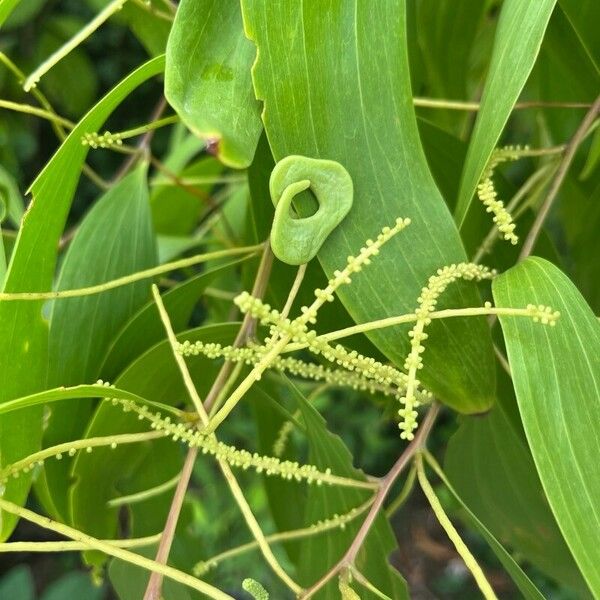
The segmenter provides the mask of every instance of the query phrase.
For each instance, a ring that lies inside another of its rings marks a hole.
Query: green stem
[[[225,402],[220,410],[211,418],[209,423],[204,432],[208,434],[213,433],[223,422],[254,383],[259,380],[264,372],[284,349],[288,344],[291,339],[289,335],[283,335],[264,357],[258,362],[247,376],[242,381]]]
[[[185,185],[205,185],[222,184],[243,183],[247,181],[247,175],[238,175],[237,173],[230,175],[212,176],[182,177],[179,181]],[[171,179],[163,178],[155,178],[150,184],[152,187],[159,186],[167,186],[178,185]]]
[[[412,491],[416,477],[416,470],[414,464],[409,471],[405,482],[399,494],[388,507],[385,512],[386,518],[391,519],[396,512],[402,507],[410,495]]]
[[[462,539],[445,512],[433,488],[427,478],[424,469],[422,455],[419,453],[415,458],[418,479],[421,487],[430,504],[433,511],[440,524],[446,532],[467,567],[471,572],[477,584],[486,600],[497,600],[497,597],[476,560]]]
[[[20,472],[30,468],[36,464],[52,457],[59,457],[63,454],[71,454],[78,451],[90,448],[110,446],[116,446],[122,444],[138,443],[149,440],[153,440],[161,437],[165,437],[166,433],[158,430],[149,432],[98,437],[77,440],[60,444],[46,448],[12,464],[8,465],[0,471],[0,481],[10,476],[16,476]]]
[[[166,21],[172,23],[174,19],[174,15],[154,8],[152,4],[143,0],[132,0],[136,5],[148,12],[152,15],[156,17]]]
[[[107,507],[116,507],[125,505],[129,505],[144,501],[150,498],[160,495],[176,486],[176,485],[179,480],[180,476],[178,473],[175,477],[161,484],[145,490],[132,494],[112,499],[107,502]]]
[[[178,123],[180,119],[178,115],[170,115],[170,116],[155,120],[140,126],[119,132],[111,133],[109,134],[114,138],[114,142],[106,146],[118,151],[119,147],[112,147],[117,144],[116,139],[120,145],[121,140],[135,137],[174,123]],[[85,143],[91,145],[89,140],[99,139],[97,138],[101,135],[95,132],[86,134],[84,136]],[[131,151],[137,151],[137,149],[131,149]],[[109,135],[108,131],[105,135]]]
[[[359,571],[355,567],[351,567],[350,570],[352,575],[355,580],[372,593],[382,600],[392,600],[391,598],[382,592],[377,588]]]
[[[223,257],[245,254],[251,254],[263,248],[263,243],[259,245],[216,251],[174,261],[112,280],[104,283],[78,289],[48,292],[30,292],[0,293],[0,301],[5,300],[9,301],[22,300],[49,300],[78,297],[92,295],[127,285],[142,280],[148,279],[174,270],[188,267]]]
[[[421,107],[439,109],[444,109],[475,112],[480,110],[480,104],[475,102],[457,101],[442,99],[437,99],[421,97],[414,97],[413,102],[414,106]],[[580,102],[554,102],[532,101],[517,103],[514,105],[514,109],[519,110],[533,108],[588,108],[591,104]]]
[[[27,92],[36,86],[39,81],[48,71],[99,28],[105,21],[122,8],[126,0],[113,0],[98,14],[68,41],[54,52],[28,76],[23,85],[23,89]]]
[[[70,129],[74,127],[74,123],[48,110],[25,104],[0,99],[0,108],[2,108],[36,116]]]
[[[373,504],[374,496],[367,501],[344,515],[311,525],[307,527],[289,531],[269,535],[265,537],[266,541],[270,543],[286,542],[309,537],[323,533],[346,525],[365,512]],[[228,550],[198,563],[194,568],[195,573],[202,571],[204,572],[215,567],[220,563],[224,561],[244,554],[258,548],[258,542],[255,540],[250,542]]]
[[[160,564],[152,560],[83,533],[69,526],[57,522],[26,509],[4,499],[0,498],[0,509],[31,522],[41,527],[55,532],[83,544],[89,549],[94,549],[152,572],[157,572],[171,579],[198,591],[215,600],[235,600],[232,596],[205,582],[170,566]]]
[[[413,312],[408,314],[376,320],[320,335],[315,339],[330,342],[357,334],[394,326],[404,324],[417,322],[418,318]],[[493,315],[527,317],[531,317],[531,313],[526,309],[502,307],[484,307],[486,306],[457,309],[446,309],[429,313],[427,318],[438,319],[461,317],[482,316]],[[303,343],[290,344],[285,348],[285,352],[289,352],[299,350],[305,348],[309,344]]]
[[[285,571],[278,562],[265,537],[228,463],[222,459],[218,459],[219,466],[241,511],[248,526],[256,540],[265,559],[278,577],[296,594],[303,590]],[[177,342],[168,316],[156,287],[153,285],[153,294],[158,305],[171,347],[188,392],[195,404],[199,403],[198,414],[205,427],[209,422],[208,415],[199,397],[186,364],[182,356],[177,353]],[[171,507],[165,528],[173,535],[179,512],[179,508],[175,502]],[[153,574],[146,590],[145,598],[153,598],[152,593],[160,591],[160,580]],[[193,463],[195,455],[189,453],[185,463],[189,460]],[[181,488],[185,494],[185,486],[178,486],[177,493]],[[163,546],[163,539],[159,548],[158,557]],[[189,478],[182,477],[182,482]],[[167,540],[169,548],[171,540]]]
[[[84,543],[72,541],[52,541],[50,542],[10,542],[0,543],[0,553],[23,552],[41,552],[39,553],[52,552],[84,551],[89,549],[89,545]],[[110,540],[101,540],[105,543],[120,548],[136,548],[150,546],[157,543],[160,540],[161,534],[139,538]]]

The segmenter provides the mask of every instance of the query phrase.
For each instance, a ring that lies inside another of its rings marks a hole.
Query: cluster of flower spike
[[[249,314],[261,324],[270,327],[270,336],[262,346],[251,346],[243,348],[198,342],[194,343],[184,342],[176,348],[184,356],[203,354],[210,358],[222,357],[228,360],[256,365],[261,361],[277,339],[285,338],[300,348],[305,348],[312,353],[341,368],[333,369],[287,357],[276,356],[268,367],[286,371],[306,378],[350,387],[364,391],[378,392],[401,399],[407,397],[414,398],[415,405],[431,400],[431,394],[419,388],[418,382],[414,380],[409,394],[406,388],[410,377],[398,369],[353,350],[348,350],[340,344],[333,346],[307,326],[316,323],[318,310],[327,302],[333,301],[335,292],[343,285],[351,284],[353,275],[361,271],[390,239],[410,224],[410,219],[397,218],[394,227],[384,227],[375,240],[368,240],[357,256],[349,256],[344,269],[335,271],[326,288],[315,290],[315,301],[308,307],[301,307],[301,315],[294,319],[286,317],[268,304],[244,291],[233,301],[244,314]]]
[[[146,407],[127,400],[111,399],[114,406],[120,405],[125,412],[135,412],[140,420],[148,420],[152,429],[165,432],[175,441],[182,441],[190,446],[199,448],[202,453],[213,456],[218,460],[223,460],[233,467],[237,467],[244,470],[252,469],[258,473],[273,476],[278,476],[287,480],[305,481],[309,484],[333,483],[336,479],[329,468],[322,472],[313,465],[302,465],[294,461],[282,461],[275,457],[265,456],[236,448],[219,441],[214,434],[205,435],[194,427],[187,424],[173,422],[169,416],[163,418],[161,414],[152,412]]]
[[[495,149],[477,187],[477,195],[480,200],[486,207],[486,211],[493,214],[493,220],[505,240],[509,241],[514,245],[518,243],[518,238],[514,232],[515,226],[512,217],[506,209],[504,205],[503,201],[497,199],[497,193],[493,181],[494,172],[498,165],[504,162],[517,160],[527,148],[519,146],[506,146],[506,147]]]
[[[472,281],[479,281],[493,278],[497,273],[486,267],[470,263],[459,263],[440,268],[435,274],[429,278],[427,286],[422,289],[415,312],[417,320],[413,328],[409,333],[411,340],[411,350],[405,361],[404,367],[408,373],[408,378],[405,395],[400,399],[403,406],[399,410],[401,435],[403,439],[412,440],[417,426],[417,413],[416,408],[421,404],[415,392],[419,384],[416,373],[423,367],[422,353],[425,349],[422,343],[429,337],[424,331],[425,327],[431,323],[430,314],[435,310],[439,297],[450,284],[460,279]]]
[[[82,137],[81,141],[83,145],[87,145],[94,149],[101,148],[110,148],[123,145],[121,134],[117,133],[112,133],[106,130],[104,133],[100,134],[96,132],[90,133],[85,133]]]
[[[317,363],[309,363],[299,359],[287,356],[278,356],[270,363],[270,368],[303,378],[372,393],[379,392],[386,396],[394,396],[405,389],[406,376],[395,369],[354,352],[350,352],[339,345],[334,349],[327,345],[325,351],[326,357],[344,367],[340,369],[333,369]],[[176,347],[176,351],[185,357],[203,355],[210,359],[223,358],[232,362],[242,362],[248,365],[256,365],[268,351],[264,345],[252,345],[244,347],[224,346],[218,343],[193,342],[185,341]],[[309,348],[322,354],[320,344],[313,343]],[[373,378],[375,372],[383,374],[378,382]],[[331,348],[331,352],[326,349]]]

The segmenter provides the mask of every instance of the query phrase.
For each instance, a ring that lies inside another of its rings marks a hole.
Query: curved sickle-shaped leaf
[[[578,290],[560,270],[544,259],[530,258],[497,278],[493,285],[494,298],[498,306],[520,306],[529,303],[548,305],[562,313],[554,328],[514,317],[500,317],[522,421],[537,469],[552,510],[577,563],[593,594],[600,595],[600,480],[598,476],[598,462],[600,455],[600,324]]]
[[[247,35],[257,43],[258,53],[253,72],[255,91],[264,104],[263,122],[276,160],[292,154],[336,160],[346,168],[354,181],[355,201],[348,216],[326,241],[318,256],[329,276],[349,254],[356,254],[364,243],[400,216],[412,218],[412,224],[387,246],[368,268],[353,279],[352,285],[340,289],[340,299],[357,322],[413,311],[422,287],[441,265],[465,260],[465,254],[452,218],[431,176],[420,143],[412,103],[406,46],[405,5],[402,0],[375,0],[355,3],[336,0],[325,2],[263,2],[256,0],[244,0],[242,6]],[[422,379],[445,402],[462,412],[482,412],[493,402],[495,377],[489,334],[484,320],[463,321],[451,323],[436,323],[431,326]],[[406,327],[374,333],[371,339],[394,363],[402,365],[410,345]],[[451,289],[441,302],[447,306],[477,305],[479,299],[474,286],[461,284]]]
[[[477,185],[502,132],[514,105],[525,84],[537,57],[549,19],[557,0],[537,0],[533,2],[524,2],[520,0],[505,0],[502,7],[494,43],[493,53],[477,119],[470,143],[463,173],[455,215],[456,222],[460,227],[465,219]]]
[[[239,3],[235,1],[225,2],[218,0],[182,0],[179,5],[174,23],[167,44],[165,82],[165,96],[184,122],[195,134],[216,146],[218,157],[223,163],[235,168],[245,168],[251,163],[262,128],[260,117],[260,107],[253,94],[249,68],[254,54],[252,44],[244,38]]]
[[[31,186],[32,201],[23,219],[4,285],[4,292],[45,291],[51,288],[56,260],[58,244],[79,178],[80,170],[89,149],[80,142],[84,133],[97,131],[116,107],[135,88],[152,76],[162,71],[165,57],[159,57],[142,65],[122,81],[99,102],[77,125]],[[42,316],[42,301],[0,302],[0,403],[44,388],[46,384],[48,357],[48,327]],[[41,407],[0,418],[0,465],[11,463],[38,450],[41,436]],[[31,475],[24,475],[7,483],[4,498],[18,504],[23,504],[29,490]],[[1,540],[9,535],[16,521],[14,516],[2,515]]]

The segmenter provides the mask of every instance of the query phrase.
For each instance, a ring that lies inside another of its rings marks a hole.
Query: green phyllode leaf
[[[220,160],[227,165],[236,168],[245,168],[251,163],[262,128],[259,113],[259,104],[254,97],[249,69],[254,51],[251,43],[244,37],[239,4],[233,1],[224,3],[217,0],[182,0],[179,4],[175,20],[167,44],[165,82],[165,96],[187,126],[214,149]]]
[[[536,61],[548,22],[552,13],[556,0],[538,0],[534,2],[523,2],[519,0],[505,0],[502,6],[496,33],[493,52],[477,118],[467,154],[455,214],[457,225],[462,226],[473,200],[475,191],[494,149],[497,145],[505,125]]]
[[[73,289],[101,283],[155,266],[156,262],[156,246],[151,224],[146,177],[147,165],[141,164],[99,199],[82,221],[64,259],[56,286],[57,290]],[[54,301],[50,318],[49,345],[49,386],[72,385],[95,381],[100,377],[102,366],[113,339],[127,321],[144,303],[150,296],[148,281],[140,281],[130,285],[96,295]],[[43,443],[46,447],[81,438],[91,417],[94,403],[90,401],[68,402],[53,405],[44,433]],[[44,471],[44,482],[53,501],[55,511],[63,520],[68,519],[67,496],[71,460],[67,458],[59,462],[49,462]]]
[[[458,430],[450,439],[445,458],[445,472],[462,500],[500,542],[512,548],[523,558],[535,565],[553,579],[586,593],[587,588],[583,580],[552,514],[543,490],[521,426],[511,381],[503,371],[499,376],[499,391],[498,402],[489,414],[479,418],[464,418]]]
[[[356,567],[374,585],[383,592],[398,600],[408,597],[406,584],[401,576],[388,562],[388,555],[397,547],[389,523],[381,513],[375,521],[357,557]],[[304,422],[309,445],[308,462],[320,468],[329,468],[337,474],[362,480],[363,474],[353,467],[351,454],[340,438],[327,430],[325,421],[290,382],[291,388]],[[345,554],[365,517],[359,517],[342,529],[332,530],[322,535],[308,537],[303,545],[298,564],[299,581],[305,585],[313,584]],[[304,514],[305,524],[310,524],[337,514],[344,514],[364,503],[370,496],[359,490],[329,486],[311,486],[308,490]],[[339,596],[337,580],[335,578],[314,597],[319,600],[337,600]],[[370,600],[376,596],[366,592],[362,597]],[[321,557],[316,562],[315,556]]]
[[[368,239],[374,238],[384,226],[393,225],[397,217],[410,217],[413,223],[391,241],[369,267],[340,292],[341,301],[358,323],[413,311],[423,286],[439,267],[466,260],[464,250],[449,212],[429,172],[418,136],[409,82],[404,1],[377,0],[367,3],[330,2],[325,6],[315,3],[265,3],[254,0],[244,0],[242,4],[246,34],[257,44],[257,60],[252,70],[256,96],[264,102],[263,122],[276,161],[293,154],[338,161],[352,176],[355,199],[350,213],[325,242],[318,256],[328,276],[343,266],[344,257],[356,254]],[[420,378],[440,399],[462,412],[483,412],[493,403],[495,384],[490,336],[485,321],[477,319],[432,324]],[[410,346],[406,327],[374,332],[370,337],[386,356],[401,366]],[[459,283],[441,300],[444,306],[478,305],[480,300],[473,285]]]
[[[83,134],[98,130],[110,114],[129,93],[143,82],[162,71],[165,58],[159,57],[142,65],[122,81],[97,104],[78,124],[31,186],[32,201],[22,223],[5,280],[3,292],[42,291],[51,290],[59,241],[80,175],[80,170],[89,149],[80,142]],[[48,366],[48,326],[42,315],[42,301],[0,302],[0,402],[38,391],[46,386]],[[0,467],[13,462],[38,450],[41,444],[42,410],[37,407],[31,410],[3,416],[0,420]],[[31,476],[27,475],[10,482],[6,487],[3,498],[22,505],[28,493]],[[1,539],[5,539],[12,530],[17,519],[9,515],[2,515]]]
[[[581,41],[581,42],[597,70],[600,71],[600,36],[598,36],[598,24],[600,21],[600,4],[595,0],[559,0],[559,6],[565,13]]]
[[[600,417],[600,323],[574,285],[559,269],[543,259],[535,257],[526,260],[501,275],[493,284],[494,299],[498,306],[516,306],[529,303],[546,305],[562,313],[554,328],[511,317],[500,317],[518,403],[525,432],[548,501],[565,539],[594,596],[600,595],[600,548],[597,542],[600,537],[600,479],[598,475],[598,457],[600,453],[600,437],[597,430]]]

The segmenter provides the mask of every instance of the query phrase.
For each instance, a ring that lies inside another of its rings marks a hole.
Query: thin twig
[[[416,459],[417,477],[421,487],[438,521],[454,545],[457,551],[472,574],[485,599],[488,600],[497,600],[495,593],[478,563],[460,536],[460,535],[446,514],[433,488],[427,478],[424,469],[422,456],[420,453]]]
[[[216,600],[235,600],[232,596],[201,580],[167,565],[163,565],[145,557],[88,535],[76,529],[48,518],[1,498],[0,499],[0,509],[33,523],[43,528],[50,530],[84,544],[89,549],[93,549],[153,572],[158,571],[167,577],[194,589]]]
[[[593,123],[600,111],[600,95],[588,111],[574,135],[567,145],[560,163],[544,201],[527,236],[518,259],[522,260],[530,255],[534,247],[543,226],[575,155],[580,144],[585,137],[588,130]]]
[[[93,295],[157,276],[171,271],[188,267],[226,256],[236,256],[246,253],[250,255],[263,248],[265,244],[260,244],[255,246],[236,248],[212,252],[181,259],[140,271],[104,283],[77,289],[45,292],[0,292],[0,301],[23,301],[46,300],[55,300]]]
[[[341,572],[352,567],[353,563],[369,532],[389,492],[400,474],[411,461],[413,457],[424,445],[439,411],[439,405],[433,404],[413,440],[406,448],[385,477],[381,480],[379,489],[376,494],[374,501],[368,514],[347,551],[339,562],[334,566],[300,596],[304,600],[312,597],[334,577]]]
[[[156,558],[157,562],[166,563],[169,554],[175,527],[178,520],[182,505],[181,501],[185,495],[193,471],[192,467],[197,456],[198,448],[191,447],[188,451],[178,484],[170,506],[165,527],[165,532],[170,531],[170,537],[162,536]],[[265,291],[273,260],[273,255],[270,248],[270,244],[265,243],[261,260],[252,291],[262,297]],[[233,364],[227,361],[220,370],[203,404],[197,411],[207,419],[206,414],[218,396],[220,391],[227,382]],[[153,573],[150,577],[143,600],[152,600],[160,598],[162,582],[160,574]],[[243,345],[252,326],[252,318],[245,318],[236,337],[234,344]],[[192,383],[190,394],[197,396],[197,392]],[[189,372],[184,362],[182,373]],[[165,327],[169,327],[166,320]],[[186,465],[191,466],[186,470]],[[160,298],[158,304],[161,305]]]
[[[156,130],[148,130],[140,139],[136,148],[136,152],[128,156],[121,165],[111,180],[111,184],[115,183],[125,176],[135,164],[140,156],[148,151],[151,142]],[[153,110],[150,117],[150,122],[160,119],[167,106],[167,102],[165,97],[162,95]]]
[[[475,112],[479,111],[481,105],[477,102],[456,101],[444,99],[438,99],[419,97],[414,97],[413,102],[414,106],[420,107]],[[527,101],[516,103],[513,108],[516,110],[536,108],[590,108],[590,103],[574,102],[562,102]]]

